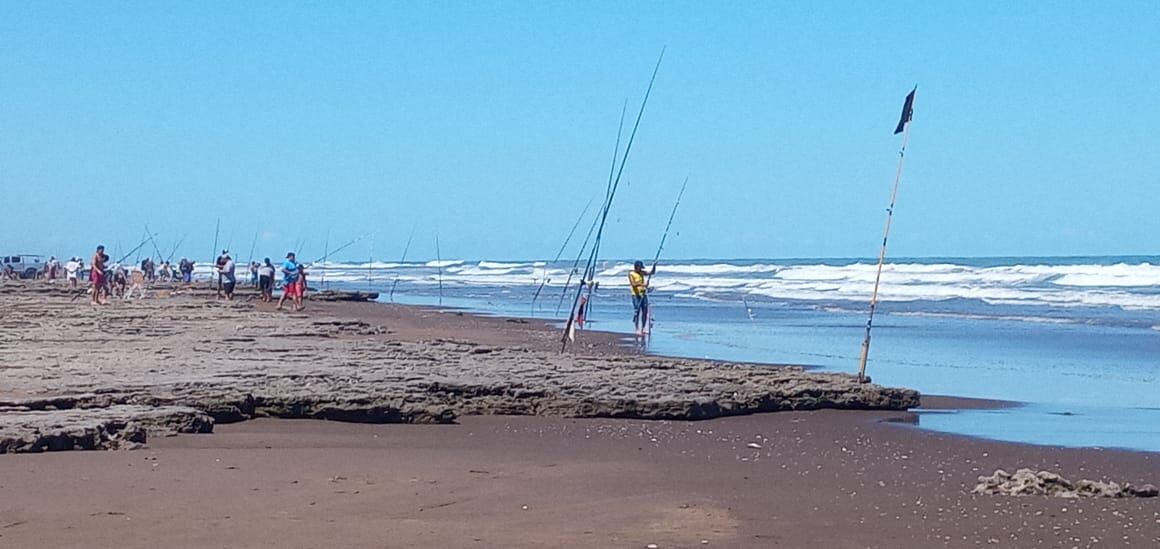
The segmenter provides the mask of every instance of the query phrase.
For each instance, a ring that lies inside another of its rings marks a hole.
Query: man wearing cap
[[[633,321],[637,336],[643,336],[648,322],[648,299],[647,295],[648,289],[646,276],[650,277],[654,274],[656,269],[655,264],[650,273],[646,273],[643,262],[635,261],[633,270],[628,275],[633,302],[634,310],[634,314]]]
[[[296,261],[296,257],[294,252],[289,252],[286,256],[286,260],[283,264],[281,269],[283,276],[283,292],[276,309],[281,310],[287,298],[293,299],[293,311],[300,311],[302,307],[302,297],[301,288],[298,282],[301,270],[300,266]]]
[[[236,284],[235,263],[229,254],[228,250],[223,252],[223,256],[219,260],[220,264],[218,268],[219,279],[223,282],[221,290],[224,294],[225,299],[232,300]]]

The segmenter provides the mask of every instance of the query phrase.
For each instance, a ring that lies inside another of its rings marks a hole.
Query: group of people
[[[104,305],[110,295],[127,298],[131,297],[134,289],[139,286],[143,289],[146,281],[180,281],[187,285],[191,283],[196,263],[184,257],[175,265],[163,260],[158,269],[151,258],[147,258],[131,273],[121,264],[110,264],[104,245],[98,245],[90,261],[89,278],[91,285],[91,304]],[[277,306],[280,311],[289,300],[295,312],[305,309],[301,301],[306,294],[306,268],[296,261],[296,254],[290,251],[281,267],[283,292]],[[233,300],[237,283],[236,265],[228,250],[224,250],[215,262],[216,286],[219,299]],[[259,289],[262,302],[272,302],[277,269],[268,257],[262,263],[252,262],[249,267],[251,285]],[[76,274],[83,269],[83,262],[78,258],[71,258],[64,268],[75,288]],[[51,271],[50,279],[55,275],[55,271]]]
[[[281,311],[286,301],[290,299],[294,311],[300,311],[304,309],[302,302],[307,290],[306,281],[306,268],[296,261],[296,254],[290,251],[281,267],[283,292],[277,307]],[[228,250],[224,250],[215,262],[218,298],[233,301],[237,282],[236,264]],[[273,302],[274,281],[277,270],[268,256],[262,263],[251,262],[249,268],[251,285],[260,289],[260,299],[264,302]]]

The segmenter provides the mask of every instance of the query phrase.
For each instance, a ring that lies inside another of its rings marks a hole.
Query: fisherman
[[[65,270],[68,283],[71,289],[77,289],[78,275],[80,268],[79,258],[74,257],[70,257],[69,261],[65,265]]]
[[[179,263],[179,266],[183,284],[189,285],[192,280],[192,274],[194,270],[194,262],[182,256]]]
[[[217,294],[218,298],[223,297],[222,291],[223,289],[223,267],[224,267],[229,253],[229,249],[224,249],[215,262],[215,269],[218,275],[217,278]]]
[[[646,273],[644,263],[638,260],[634,264],[634,268],[628,275],[634,310],[633,323],[638,337],[643,336],[648,322],[648,287],[646,277],[650,277],[655,274],[656,269],[655,264],[650,272]]]
[[[223,255],[219,260],[218,274],[221,281],[221,287],[219,297],[223,297],[227,300],[232,301],[236,284],[235,269],[235,263],[228,251],[223,251]]]
[[[270,259],[267,257],[262,265],[258,268],[259,278],[259,286],[261,293],[261,300],[267,303],[272,301],[273,280],[276,269],[272,264]]]
[[[257,262],[251,261],[249,265],[250,281],[251,287],[257,287],[259,282],[259,265]]]
[[[104,305],[107,303],[104,294],[106,286],[106,266],[107,256],[104,252],[105,249],[103,245],[98,245],[91,261],[90,275],[90,279],[92,286],[91,305]]]
[[[281,269],[283,276],[283,293],[278,303],[277,309],[281,310],[287,298],[292,299],[294,312],[299,311],[301,306],[301,288],[299,284],[299,280],[301,273],[301,267],[296,261],[296,256],[294,252],[289,252],[286,256],[286,260],[283,264]]]

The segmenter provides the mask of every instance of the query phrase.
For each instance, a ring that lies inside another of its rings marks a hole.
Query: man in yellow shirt
[[[650,272],[646,273],[643,262],[635,261],[633,270],[628,275],[630,286],[634,309],[634,314],[633,321],[637,336],[643,336],[648,322],[648,282],[645,276],[650,277],[655,273],[655,264]]]

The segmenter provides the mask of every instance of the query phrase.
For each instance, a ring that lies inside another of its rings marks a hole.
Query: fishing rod
[[[602,239],[604,229],[611,206],[621,179],[649,98],[666,49],[662,48],[645,94],[639,111],[625,148],[615,179],[608,193],[593,249],[593,252],[589,259],[589,270],[590,275],[588,287],[589,297],[591,297],[592,289],[592,273],[594,272],[599,244]],[[570,339],[574,339],[576,309],[579,304],[581,292],[578,292],[573,305],[562,339],[561,353],[565,350]]]
[[[254,253],[256,248],[256,244],[258,237],[258,233],[256,230],[255,232],[249,254],[248,265],[252,265],[254,258]]]
[[[176,242],[172,249],[170,253],[166,258],[166,263],[172,263],[172,258],[175,254],[177,250],[184,241],[185,237],[183,236]]]
[[[158,254],[159,261],[163,255],[158,246],[156,242],[155,237],[146,224],[144,224],[144,228],[149,237],[150,242],[151,242],[155,252]]]
[[[555,315],[558,317],[564,300],[571,288],[571,281],[576,272],[580,261],[583,257],[589,242],[601,218],[601,213],[607,206],[617,159],[619,152],[619,145],[622,138],[625,117],[627,110],[627,98],[622,105],[622,111],[618,125],[618,131],[611,162],[610,170],[604,198],[601,207],[594,218],[584,241],[570,270],[557,305]],[[587,265],[585,265],[585,274],[581,274],[581,283],[580,290],[582,290],[584,278],[587,274]]]
[[[600,211],[597,211],[589,230],[584,241],[570,270],[559,299],[556,310],[556,316],[558,317],[564,300],[571,288],[571,281],[573,277],[578,271],[579,263],[588,247],[588,244],[595,230],[597,224],[600,218]],[[581,279],[582,281],[584,276],[582,273]]]
[[[412,241],[416,226],[417,225],[413,225],[404,249],[400,262],[400,264],[405,263],[408,251]],[[393,296],[399,280],[400,274],[397,273],[393,281],[389,295],[389,300],[393,302]]]
[[[556,264],[559,260],[590,207],[594,199],[590,199],[581,212],[552,262]],[[539,295],[549,280],[548,275],[547,267],[545,265],[544,276],[532,299],[532,314],[534,317],[535,309],[535,305]]]
[[[367,291],[369,292],[372,287],[374,245],[375,235],[372,233],[371,235],[368,252],[367,279]]]
[[[144,238],[137,246],[132,249],[117,261],[114,263],[120,264],[126,260],[130,256],[146,245],[149,241],[149,237]]]
[[[351,246],[360,241],[367,236],[367,233],[354,239],[331,251],[329,251],[321,257],[317,259],[311,263],[316,263],[328,260],[329,255],[337,253]],[[328,246],[328,239],[327,244]]]
[[[324,254],[322,260],[324,264],[321,270],[321,277],[320,282],[324,289],[326,288],[326,263],[328,263],[329,253],[329,246],[330,230],[328,229],[324,243]]]
[[[135,265],[140,263],[140,255],[139,252],[135,258],[134,263]],[[148,230],[146,229],[144,233],[147,242],[150,238]]]
[[[689,176],[686,176],[672,210],[650,269],[644,280],[645,292],[646,300],[651,284],[651,278],[655,273],[658,263],[677,211],[689,180]],[[645,335],[651,334],[654,318],[652,315],[652,308],[646,304],[644,308],[645,317],[641,326],[638,330],[642,331]]]
[[[438,236],[436,233],[435,238],[436,255],[437,257],[436,262],[438,270],[439,305],[442,307],[443,299],[442,263]]]
[[[217,219],[215,227],[215,235],[214,240],[213,251],[210,257],[213,258],[217,256],[218,250],[218,244],[220,233],[220,215]],[[220,277],[217,277],[218,281],[218,291],[220,292],[221,289],[220,284],[221,282]],[[215,259],[214,261],[215,268],[217,263]],[[211,282],[212,280],[212,273],[211,275]]]
[[[672,210],[661,239],[660,244],[654,258],[650,272],[646,278],[646,289],[658,263],[674,219],[689,180],[688,175],[682,185],[675,203]]]

